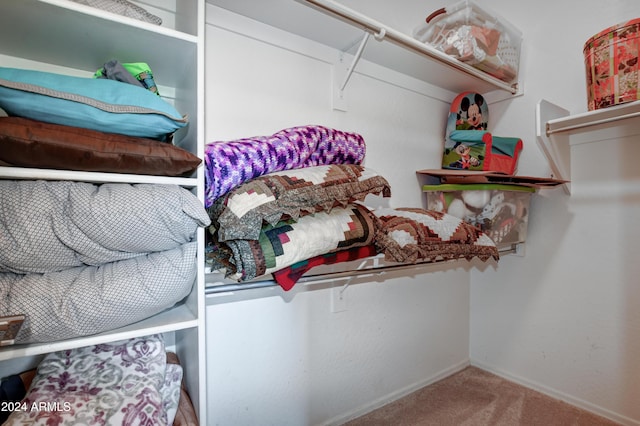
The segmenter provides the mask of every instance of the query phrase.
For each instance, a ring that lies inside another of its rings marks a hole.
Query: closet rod
[[[635,112],[626,114],[623,115],[610,117],[597,120],[587,121],[576,124],[556,127],[553,127],[551,122],[547,123],[547,128],[546,132],[547,136],[557,133],[566,132],[570,131],[598,125],[605,124],[622,120],[640,117],[640,112]]]
[[[298,280],[297,284],[309,284],[345,278],[364,277],[386,273],[429,266],[430,265],[455,262],[462,259],[445,259],[447,260],[428,261],[420,262],[413,264],[392,264],[375,267],[353,270],[331,272],[320,274],[305,275]],[[257,279],[259,280],[245,282],[214,285],[205,285],[205,295],[247,290],[279,286],[277,282],[273,279]],[[517,252],[517,247],[511,247],[500,250],[500,256]],[[370,260],[383,259],[382,257],[371,257]]]
[[[350,23],[364,28],[376,34],[384,34],[384,38],[387,38],[404,47],[424,55],[428,56],[437,61],[491,84],[496,87],[514,94],[518,92],[517,84],[510,85],[495,78],[477,69],[465,64],[425,43],[423,43],[405,34],[387,26],[369,17],[332,0],[303,0]]]

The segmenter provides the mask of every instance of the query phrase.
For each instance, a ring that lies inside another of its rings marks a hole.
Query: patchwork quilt
[[[499,260],[499,253],[494,241],[481,230],[452,215],[435,211],[416,208],[380,208],[372,212],[380,219],[380,227],[375,238],[375,244],[379,252],[385,254],[385,260],[404,263],[414,263],[424,260],[433,261],[463,258],[468,260],[477,257],[486,262],[490,258]]]
[[[316,266],[328,265],[351,261],[368,257],[375,256],[378,252],[373,244],[368,246],[356,247],[331,253],[320,255],[313,258],[301,261],[273,273],[274,278],[283,290],[288,291],[294,286],[303,275]]]
[[[323,254],[354,247],[372,245],[377,222],[366,207],[358,204],[353,204],[346,207],[337,207],[328,212],[324,211],[302,217],[295,221],[291,219],[280,221],[275,225],[265,224],[262,228],[258,240],[232,240],[224,242],[216,242],[217,248],[207,253],[209,264],[215,269],[226,268],[228,276],[240,281],[247,281],[266,274],[270,274],[300,261]]]
[[[217,231],[219,241],[235,239],[258,239],[263,222],[274,225],[281,220],[291,218],[296,220],[302,216],[321,211],[328,211],[337,206],[343,206],[356,201],[363,201],[368,194],[390,196],[390,187],[386,179],[370,169],[357,165],[326,165],[270,173],[248,181],[221,197],[207,210]]]

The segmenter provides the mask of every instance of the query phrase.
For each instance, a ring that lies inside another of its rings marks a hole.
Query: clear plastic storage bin
[[[513,83],[517,81],[522,40],[522,33],[511,24],[496,14],[486,9],[481,8],[473,2],[468,0],[464,0],[458,3],[438,10],[429,15],[423,23],[414,29],[413,37],[422,42],[431,44],[435,48],[477,68],[507,83]]]
[[[531,193],[535,192],[534,188],[524,186],[497,184],[442,184],[438,185],[424,185],[423,190],[427,196],[427,209],[447,213],[459,218],[481,229],[495,242],[499,249],[509,248],[516,244],[525,242],[527,230],[530,199]]]

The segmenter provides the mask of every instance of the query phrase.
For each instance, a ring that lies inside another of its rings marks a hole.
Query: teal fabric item
[[[465,143],[486,143],[485,134],[490,136],[492,152],[500,154],[507,155],[512,157],[516,155],[516,151],[520,142],[520,138],[510,137],[502,137],[491,135],[488,131],[466,130],[456,130],[451,132],[450,139],[456,142]]]
[[[485,135],[490,132],[479,130],[455,130],[450,133],[449,138],[455,142],[466,142],[485,143]]]
[[[170,104],[144,88],[112,80],[77,77],[38,71],[0,67],[0,107],[10,115],[23,117],[50,123],[85,128],[110,133],[164,140],[166,136],[187,125],[188,119],[184,117]]]
[[[517,150],[521,144],[521,139],[513,137],[503,137],[493,136],[492,141],[492,151],[503,154],[508,156],[513,157],[517,155]]]

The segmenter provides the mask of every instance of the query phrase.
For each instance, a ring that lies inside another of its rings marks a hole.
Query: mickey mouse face
[[[486,130],[486,124],[483,119],[482,107],[484,104],[484,98],[480,95],[476,93],[473,98],[473,104],[470,96],[466,96],[461,100],[460,107],[460,111],[459,115],[462,116],[466,115],[466,120],[467,128],[471,130]]]
[[[476,104],[470,106],[467,112],[468,117],[467,118],[468,123],[473,127],[477,127],[481,124],[482,120],[482,114],[480,110],[480,106]]]

